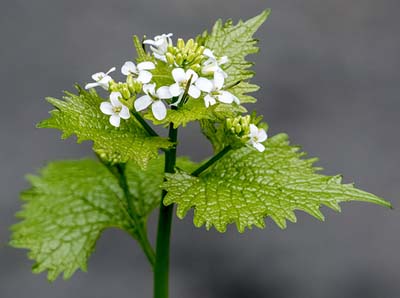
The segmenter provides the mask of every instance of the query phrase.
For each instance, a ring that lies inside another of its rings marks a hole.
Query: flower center
[[[187,85],[188,81],[189,80],[184,80],[179,83],[179,84],[181,88],[185,89]]]
[[[122,107],[118,106],[114,107],[113,108],[113,112],[117,114],[122,110]]]

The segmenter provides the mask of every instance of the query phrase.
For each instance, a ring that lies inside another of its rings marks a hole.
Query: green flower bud
[[[191,51],[190,55],[189,53],[186,59],[188,62],[192,62],[196,57],[196,53],[195,53]]]
[[[182,65],[184,60],[182,54],[180,53],[178,53],[175,58],[175,60],[178,65]]]
[[[114,81],[110,81],[109,85],[109,89],[111,92],[118,91],[118,83],[117,83]]]
[[[173,65],[175,61],[174,55],[172,53],[168,52],[166,53],[166,57],[168,64]]]
[[[131,96],[131,94],[128,88],[128,86],[123,86],[125,87],[120,90],[120,91],[122,95],[123,98],[125,99],[129,99]]]
[[[185,43],[183,39],[179,38],[177,41],[177,47],[180,51],[181,50],[185,48]]]
[[[169,53],[174,54],[175,48],[174,46],[170,45],[168,45],[167,48],[167,52],[171,52]]]
[[[129,90],[131,93],[135,93],[134,80],[132,75],[128,75],[126,80],[127,86]]]
[[[202,55],[205,49],[205,47],[203,46],[201,46],[197,48],[196,53],[198,56]]]
[[[235,130],[236,134],[240,134],[240,133],[242,130],[242,126],[239,124],[238,123],[235,127]]]
[[[189,39],[186,44],[185,49],[186,53],[187,52],[194,47],[195,43],[193,39]]]
[[[192,63],[195,64],[201,64],[201,63],[204,58],[204,56],[200,55],[202,56],[196,56],[196,57],[193,61]]]
[[[134,89],[135,93],[140,93],[142,89],[142,84],[139,82],[135,80],[134,83]]]
[[[199,64],[194,64],[196,65],[192,65],[191,68],[192,69],[196,72],[199,73],[201,70],[201,65]]]

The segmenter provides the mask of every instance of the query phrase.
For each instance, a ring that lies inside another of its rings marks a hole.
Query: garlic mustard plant
[[[252,65],[245,57],[258,51],[257,42],[252,36],[269,16],[269,11],[264,11],[258,16],[238,23],[217,21],[211,30],[186,41],[180,38],[174,39],[171,33],[158,35],[152,39],[133,37],[137,56],[121,65],[122,80],[110,77],[113,67],[106,73],[96,73],[85,87],[76,86],[77,92],[66,92],[63,100],[48,98],[48,102],[54,107],[49,118],[37,124],[41,128],[54,128],[62,131],[62,139],[76,134],[79,143],[90,139],[97,159],[90,159],[51,162],[35,176],[28,177],[32,187],[21,194],[25,204],[18,216],[21,221],[12,227],[11,246],[29,249],[29,257],[35,261],[33,273],[47,272],[49,281],[53,281],[61,274],[68,280],[78,268],[86,272],[88,259],[95,247],[97,240],[105,229],[115,227],[124,230],[138,242],[154,272],[154,298],[168,298],[169,274],[169,250],[172,217],[176,208],[176,217],[183,218],[193,209],[193,225],[224,232],[232,223],[240,233],[253,227],[264,228],[268,217],[284,230],[288,221],[296,222],[295,210],[301,210],[320,220],[325,220],[320,209],[323,205],[340,212],[340,203],[350,201],[362,201],[390,207],[390,203],[370,193],[357,189],[351,184],[341,184],[341,176],[323,176],[313,165],[316,159],[307,159],[297,146],[290,145],[287,134],[279,134],[267,138],[268,124],[255,112],[246,112],[256,100],[251,94],[260,88],[250,81],[255,74],[249,69]],[[214,155],[202,162],[195,162],[186,157],[177,157],[179,143],[178,132],[191,122],[197,122],[214,150]],[[159,218],[156,241],[150,241],[146,227],[149,215],[157,210]],[[162,128],[167,128],[168,132],[162,133]]]

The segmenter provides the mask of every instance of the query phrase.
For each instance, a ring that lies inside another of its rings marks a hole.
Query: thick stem
[[[169,292],[169,266],[170,242],[172,219],[174,205],[164,206],[163,200],[167,193],[165,190],[163,190],[161,199],[158,226],[156,248],[156,259],[154,269],[154,298],[168,298]],[[170,123],[169,130],[169,140],[175,145],[165,152],[165,164],[164,173],[174,173],[174,170],[176,162],[176,155],[177,129],[173,127],[173,123]]]

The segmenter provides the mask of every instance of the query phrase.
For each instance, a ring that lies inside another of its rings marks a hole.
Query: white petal
[[[126,62],[125,62],[121,69],[122,74],[127,75],[131,74],[132,73],[137,74],[138,72],[138,70],[136,66],[133,62],[129,61],[128,61]]]
[[[155,85],[154,83],[152,84],[147,84],[143,85],[143,92],[150,95],[155,95]]]
[[[166,56],[165,55],[161,55],[155,52],[153,53],[155,58],[164,62],[167,62]]]
[[[163,120],[166,116],[167,110],[164,104],[161,100],[156,100],[152,105],[152,110],[154,117],[158,120]]]
[[[129,119],[130,117],[130,112],[128,108],[126,106],[122,105],[122,108],[119,114],[120,117],[124,119]]]
[[[215,98],[208,94],[208,96],[207,94],[204,98],[205,106],[208,107],[212,105],[216,104],[216,102]]]
[[[102,79],[102,78],[106,76],[107,75],[103,72],[99,72],[97,73],[96,73],[92,75],[92,79],[97,82],[98,81]]]
[[[229,104],[233,102],[234,98],[233,100],[233,95],[230,93],[226,91],[221,91],[217,97],[219,101],[225,103]]]
[[[163,99],[169,99],[173,97],[170,91],[170,87],[166,86],[163,86],[159,88],[156,93],[158,98]]]
[[[265,150],[265,146],[263,144],[259,143],[253,143],[253,147],[257,149],[259,152],[263,152]]]
[[[137,65],[137,67],[139,71],[144,70],[151,70],[155,69],[155,67],[154,63],[149,61],[144,61],[146,62],[142,62]]]
[[[224,56],[220,58],[218,62],[219,62],[219,66],[220,65],[226,64],[229,60],[227,56]]]
[[[200,89],[193,85],[190,85],[188,92],[188,94],[192,97],[196,99],[201,95],[201,93]]]
[[[107,71],[106,75],[108,75],[110,73],[115,71],[116,69],[117,68],[113,67]]]
[[[110,124],[116,127],[119,127],[120,125],[120,119],[119,115],[111,115],[109,119]]]
[[[215,57],[213,53],[210,49],[206,48],[203,52],[203,56],[204,54],[205,56],[210,58],[215,59]]]
[[[185,71],[181,68],[176,68],[172,70],[172,75],[175,81],[176,82],[178,83],[184,81],[186,77],[185,75]]]
[[[146,39],[148,40],[144,40],[143,43],[144,44],[154,45],[155,43],[155,41],[150,39]]]
[[[224,80],[224,75],[219,71],[215,71],[214,74],[214,86],[215,86],[217,90],[221,90],[224,84],[225,78]]]
[[[141,111],[147,108],[153,101],[151,97],[147,95],[145,95],[136,99],[135,103],[134,101],[134,106],[136,111]]]
[[[156,36],[154,42],[154,46],[158,48],[162,47],[160,48],[162,48],[167,41],[166,40],[163,36]]]
[[[258,140],[259,142],[263,142],[267,140],[268,136],[265,130],[260,128],[259,130],[258,128]]]
[[[141,70],[139,73],[139,75],[137,79],[137,80],[143,84],[146,84],[150,82],[152,78],[152,74],[148,71],[144,70]]]
[[[250,137],[253,138],[257,137],[258,135],[258,127],[256,125],[252,124],[249,125],[250,131]]]
[[[199,88],[201,91],[206,92],[208,93],[212,91],[213,87],[213,82],[205,78],[201,77],[197,79],[195,83],[195,86]]]
[[[198,78],[198,74],[194,71],[191,69],[190,69],[186,71],[185,78],[188,82],[191,77],[191,84],[193,84]]]
[[[174,83],[176,84],[171,85],[169,88],[171,95],[174,97],[181,95],[184,91],[183,88],[180,87],[178,83]]]
[[[98,82],[99,86],[100,86],[106,90],[110,89],[109,88],[109,84],[112,80],[113,79],[109,76],[107,75],[104,77],[99,81]]]
[[[107,115],[113,115],[114,113],[112,104],[108,102],[102,102],[100,106],[100,110],[103,111],[101,112]]]
[[[92,88],[100,86],[100,84],[96,82],[92,83],[88,83],[85,87],[86,90]]]
[[[121,107],[122,105],[120,101],[118,100],[123,97],[122,96],[120,92],[111,92],[111,93],[109,97],[111,102],[114,107]]]
[[[203,66],[202,71],[203,74],[207,75],[211,74],[215,72],[219,69],[218,65],[216,63],[213,63]]]

